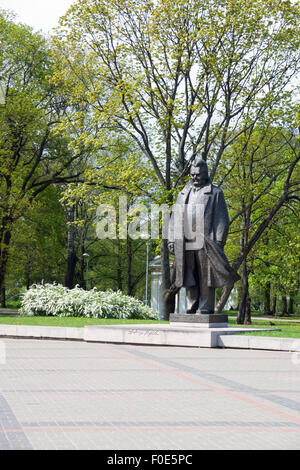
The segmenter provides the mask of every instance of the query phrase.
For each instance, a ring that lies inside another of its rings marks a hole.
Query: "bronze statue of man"
[[[168,243],[169,251],[175,255],[176,274],[175,287],[185,287],[187,295],[187,314],[214,314],[215,302],[215,288],[231,284],[239,278],[237,274],[231,268],[223,250],[227,237],[229,226],[229,220],[227,208],[222,190],[211,183],[208,173],[208,168],[205,161],[199,159],[193,162],[190,172],[191,179],[179,194],[173,209],[169,226],[169,238]]]

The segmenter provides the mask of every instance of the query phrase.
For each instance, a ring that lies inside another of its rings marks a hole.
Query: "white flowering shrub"
[[[87,291],[76,286],[74,289],[69,289],[59,284],[42,284],[30,286],[32,287],[22,295],[20,314],[30,316],[53,316],[99,318],[138,319],[142,319],[159,320],[159,315],[142,302],[119,291],[109,291],[105,292],[94,289]]]

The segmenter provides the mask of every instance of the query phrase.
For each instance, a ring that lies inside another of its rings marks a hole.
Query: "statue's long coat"
[[[198,191],[200,191],[199,207],[202,206],[202,212],[204,208],[204,244],[203,248],[207,256],[207,264],[205,267],[205,275],[208,287],[222,287],[226,285],[230,285],[240,277],[232,270],[222,248],[215,242],[219,242],[223,246],[225,245],[229,227],[229,220],[227,208],[222,190],[210,182]],[[184,217],[185,205],[192,185],[191,180],[179,194],[176,202],[173,208],[169,226],[169,242],[174,243],[176,271],[176,278],[175,285],[179,288],[184,285],[185,261],[185,243],[183,230],[184,226]]]

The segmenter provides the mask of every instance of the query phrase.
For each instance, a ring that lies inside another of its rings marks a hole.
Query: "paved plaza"
[[[251,350],[165,347],[106,344],[69,341],[6,339],[1,338],[0,344],[0,449],[65,449],[142,450],[261,449],[300,449],[300,362],[299,353]]]

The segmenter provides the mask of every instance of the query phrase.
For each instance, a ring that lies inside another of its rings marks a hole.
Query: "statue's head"
[[[190,175],[192,180],[193,186],[197,188],[201,186],[207,181],[209,177],[208,172],[208,167],[206,161],[205,161],[201,159],[197,159],[193,161],[193,162],[190,169]]]

